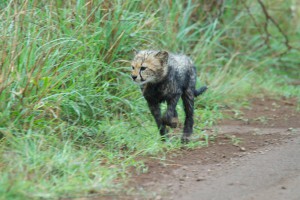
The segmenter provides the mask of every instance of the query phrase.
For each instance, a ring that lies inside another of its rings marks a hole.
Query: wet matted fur
[[[184,130],[183,128],[182,142],[185,143],[189,141],[189,138],[193,132],[193,126],[194,122],[193,118],[194,108],[194,98],[203,93],[207,89],[206,85],[197,90],[195,89],[196,81],[196,69],[191,59],[187,56],[174,54],[164,51],[143,50],[136,52],[134,59],[132,61],[132,71],[131,75],[134,81],[140,84],[143,94],[148,104],[150,110],[155,119],[157,125],[163,140],[165,139],[166,133],[166,125],[174,128],[177,126],[178,118],[176,107],[180,97],[182,98],[184,107],[185,115]],[[165,113],[162,117],[160,106],[162,102],[167,102],[167,108]]]

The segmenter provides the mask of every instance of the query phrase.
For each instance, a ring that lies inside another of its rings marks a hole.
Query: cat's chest
[[[170,83],[166,83],[168,84],[158,85],[145,85],[142,89],[144,97],[148,100],[162,102],[172,98],[176,92],[177,90],[175,86]]]

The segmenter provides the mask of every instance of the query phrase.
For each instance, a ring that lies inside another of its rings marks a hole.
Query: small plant
[[[226,135],[226,138],[230,139],[230,140],[232,144],[232,145],[237,146],[239,146],[240,142],[241,144],[241,139],[237,137],[234,135]]]
[[[269,119],[268,118],[264,116],[261,116],[255,119],[255,120],[260,122],[261,123],[265,125],[266,124],[267,124]]]

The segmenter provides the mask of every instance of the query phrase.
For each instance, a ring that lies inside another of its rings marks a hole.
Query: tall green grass
[[[266,91],[276,95],[299,96],[299,89],[286,84],[298,75],[299,41],[299,11],[296,1],[264,1],[272,14],[286,32],[294,48],[280,56],[286,49],[283,37],[273,25],[268,27],[271,34],[270,47],[264,45],[264,34],[262,30],[265,20],[258,4],[252,1],[245,2],[252,14],[250,16],[244,4],[229,0],[222,6],[223,14],[219,15],[220,10],[214,8],[208,12],[206,1],[131,1],[81,0],[63,1],[29,0],[23,1],[11,0],[0,2],[0,139],[0,199],[24,199],[86,196],[118,190],[130,175],[128,168],[135,169],[138,173],[147,171],[147,166],[137,157],[153,155],[163,159],[166,152],[181,147],[179,140],[180,133],[170,130],[171,139],[164,144],[160,141],[155,124],[149,112],[138,86],[132,83],[129,74],[132,49],[162,49],[189,54],[195,61],[199,76],[198,85],[209,84],[210,90],[196,101],[195,122],[195,137],[205,137],[204,127],[212,126],[216,120],[222,117],[219,109],[222,104],[238,104],[248,98]],[[190,144],[190,147],[204,145],[198,141]],[[178,106],[181,119],[183,115],[182,107]],[[288,16],[284,13],[293,8]]]

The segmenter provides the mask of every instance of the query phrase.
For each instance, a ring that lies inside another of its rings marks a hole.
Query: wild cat
[[[176,110],[176,106],[181,96],[182,99],[185,113],[185,119],[183,133],[181,141],[183,143],[187,143],[193,131],[193,126],[194,122],[193,118],[194,110],[194,98],[200,95],[207,90],[206,85],[198,89],[195,89],[196,81],[196,69],[192,61],[188,56],[173,54],[166,51],[143,50],[135,53],[134,59],[132,61],[132,71],[131,75],[133,80],[141,85],[142,92],[148,104],[150,110],[155,120],[161,136],[163,140],[165,140],[166,134],[166,125],[175,128],[177,125],[178,119],[178,115]],[[162,117],[160,106],[162,102],[167,102],[167,108],[165,113]]]

